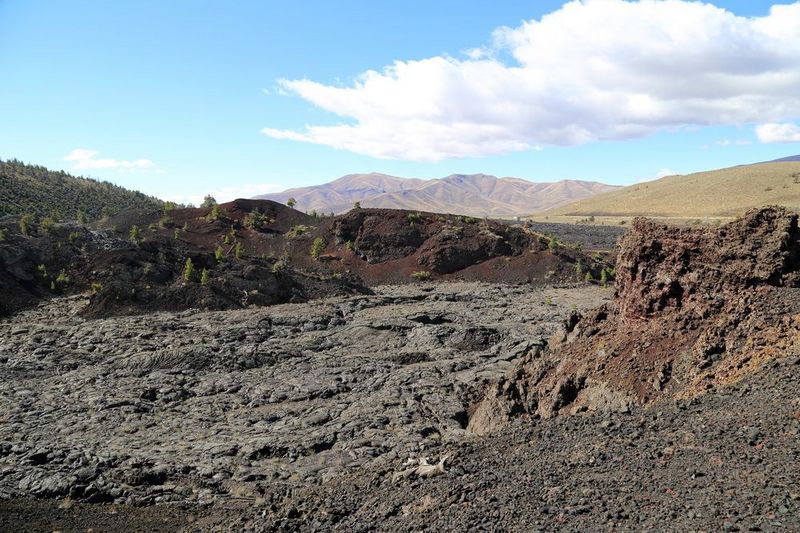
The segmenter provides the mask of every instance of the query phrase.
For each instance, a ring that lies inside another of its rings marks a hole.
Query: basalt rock
[[[489,387],[484,400],[476,407],[468,429],[476,433],[487,433],[515,416],[548,418],[562,413],[572,414],[587,410],[627,411],[634,404],[643,404],[671,398],[691,397],[738,381],[773,359],[798,355],[800,348],[800,239],[797,215],[777,206],[749,212],[741,218],[717,228],[675,227],[637,218],[630,233],[622,239],[617,260],[616,295],[612,302],[583,314],[570,316],[561,333],[549,341],[549,348],[523,358],[509,375]]]

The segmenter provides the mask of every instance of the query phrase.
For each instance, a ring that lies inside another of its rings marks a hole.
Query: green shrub
[[[76,214],[76,219],[78,223],[83,225],[88,223],[88,217],[86,214],[83,210],[78,210]]]
[[[304,225],[296,225],[291,228],[286,234],[287,238],[292,239],[297,238],[303,235],[309,231],[309,227]]]
[[[349,240],[345,242],[345,249],[352,252],[354,249],[354,245],[353,241]]]
[[[551,252],[555,253],[558,249],[558,243],[555,238],[550,237],[548,244],[548,250]]]
[[[244,247],[240,240],[235,244],[234,250],[234,254],[236,259],[241,259],[242,256],[244,252]]]
[[[272,268],[272,272],[277,274],[285,271],[288,270],[289,266],[288,262],[284,259],[280,259],[273,264]]]
[[[211,206],[211,208],[209,212],[205,217],[207,221],[215,221],[219,219],[220,215],[220,209],[219,207],[216,203]]]
[[[361,205],[359,201],[355,201],[357,202],[354,202],[353,209],[361,209]]]
[[[210,280],[210,276],[208,270],[204,267],[201,272],[200,281],[201,285],[205,286],[208,285],[208,284]]]
[[[42,264],[40,264],[35,268],[37,268],[37,272],[43,279],[47,279],[48,278],[48,274],[47,270],[46,265]]]
[[[214,197],[210,195],[206,195],[200,207],[203,208],[207,208],[212,207],[217,205],[217,201]]]
[[[33,219],[32,215],[28,214],[23,214],[19,221],[19,227],[22,234],[27,236],[31,234],[33,223]]]
[[[63,286],[64,285],[69,284],[70,280],[70,279],[64,270],[61,270],[55,280],[56,284]]]
[[[586,282],[590,282],[594,281],[594,279],[591,272],[586,272],[585,278],[584,278]]]
[[[257,230],[261,229],[270,222],[270,218],[258,211],[253,212],[249,213],[244,217],[244,226],[251,229]]]
[[[286,203],[288,207],[293,208],[294,208],[297,202],[296,202],[295,198],[292,197],[288,199]]]
[[[317,260],[324,250],[326,246],[325,240],[318,236],[313,242],[310,249],[310,254],[313,259]]]
[[[90,287],[92,294],[97,294],[102,288],[102,284],[98,282],[92,282]]]
[[[215,258],[219,263],[223,262],[225,258],[225,254],[223,249],[222,246],[217,246],[214,253],[215,254]]]
[[[427,271],[414,271],[416,272],[412,272],[410,276],[414,279],[418,281],[425,281],[430,280],[432,276],[431,272]]]
[[[70,232],[69,236],[68,236],[70,244],[71,243],[73,243],[81,237],[81,233],[77,232]]]
[[[421,218],[419,213],[409,213],[407,216],[408,221],[413,225],[414,223],[418,222]]]
[[[0,228],[0,242],[2,242],[6,240],[7,234],[7,230],[4,228]]]
[[[134,241],[138,241],[141,237],[139,228],[137,225],[133,225],[130,229],[129,234],[129,238]]]
[[[192,281],[194,274],[194,266],[191,258],[187,258],[184,268],[183,272],[183,276],[184,280],[188,282]]]

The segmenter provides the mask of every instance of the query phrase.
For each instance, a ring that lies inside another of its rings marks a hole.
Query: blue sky
[[[562,9],[564,2],[459,0],[415,1],[364,0],[246,1],[68,1],[0,0],[0,117],[0,158],[14,158],[107,180],[163,197],[189,201],[209,192],[225,197],[325,182],[348,173],[377,171],[401,176],[431,178],[456,173],[480,172],[545,181],[573,178],[628,184],[669,171],[683,173],[799,154],[797,103],[789,91],[799,66],[763,43],[764,35],[749,37],[748,20],[690,8],[683,2],[667,15],[684,21],[697,15],[700,27],[739,28],[709,35],[707,55],[701,45],[679,64],[668,64],[670,92],[665,94],[646,57],[654,43],[621,42],[593,60],[597,64],[624,62],[615,71],[621,85],[648,79],[655,96],[640,88],[635,98],[606,82],[593,108],[584,107],[597,76],[579,78],[585,49],[603,49],[609,38],[580,32],[583,43],[542,40],[599,15],[588,8]],[[697,103],[691,65],[698,56],[696,69],[709,69],[702,61],[731,62],[730,71],[745,88],[765,74],[747,62],[773,65],[785,84],[760,88],[737,99],[736,88],[723,105],[713,102]],[[741,17],[768,17],[772,2],[718,0],[713,4]],[[797,33],[778,27],[777,20],[794,20],[783,12],[763,31],[783,45],[796,45]],[[622,8],[617,23],[637,24],[637,17],[655,17]],[[514,77],[524,71],[537,89],[515,88]],[[635,116],[620,120],[614,106],[624,100]],[[677,56],[674,49],[651,52],[663,59]],[[677,35],[672,45],[692,49]],[[399,71],[386,72],[384,68],[402,61]],[[526,31],[522,21],[542,21]],[[376,71],[371,83],[362,73]],[[642,50],[640,58],[631,58],[632,50]],[[567,86],[576,96],[563,97]],[[554,73],[563,64],[568,72]]]

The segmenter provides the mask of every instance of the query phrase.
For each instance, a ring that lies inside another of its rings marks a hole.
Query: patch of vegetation
[[[129,238],[134,241],[139,241],[141,237],[140,230],[138,226],[137,225],[133,225],[130,229],[129,234]]]
[[[361,205],[359,201],[355,201],[357,202],[354,202],[353,209],[361,209]]]
[[[259,211],[254,211],[247,214],[244,218],[244,226],[251,229],[255,230],[259,230],[271,222],[270,218]]]
[[[76,221],[80,224],[84,225],[88,223],[88,217],[86,213],[83,210],[79,209],[76,213]]]
[[[184,266],[183,275],[184,281],[191,282],[194,276],[194,266],[191,258],[187,258]]]
[[[421,217],[419,213],[409,213],[407,216],[408,221],[410,222],[412,226],[421,219]]]
[[[90,286],[91,293],[93,294],[97,294],[102,288],[102,284],[99,282],[92,282]]]
[[[283,259],[280,259],[274,263],[272,267],[272,272],[278,274],[276,273],[281,273],[286,271],[289,267],[289,262]]]
[[[286,237],[290,239],[294,239],[300,237],[309,231],[310,227],[303,225],[295,225],[286,233]]]
[[[220,209],[219,207],[216,203],[211,206],[211,210],[209,212],[206,216],[206,220],[212,222],[218,220],[220,216]]]
[[[40,217],[50,216],[55,212],[62,213],[80,213],[88,219],[100,218],[103,209],[117,211],[127,209],[140,209],[149,210],[161,208],[162,202],[158,199],[105,182],[81,177],[76,177],[61,171],[52,171],[42,166],[26,164],[15,159],[0,162],[0,216],[30,214]],[[79,214],[77,222],[85,224]]]
[[[553,253],[554,253],[558,250],[559,246],[558,242],[555,238],[551,237],[548,242],[548,250]]]
[[[74,243],[76,241],[81,237],[81,233],[77,232],[70,232],[69,236],[68,237],[70,243]]]
[[[286,203],[288,207],[293,208],[295,207],[296,203],[297,203],[295,198],[291,197],[287,200],[287,202]]]
[[[244,247],[241,241],[237,241],[234,247],[234,255],[237,260],[242,258],[244,251]]]
[[[431,272],[427,271],[415,271],[410,274],[411,278],[412,278],[418,281],[426,281],[430,280],[432,276]]]
[[[316,237],[313,242],[310,249],[310,255],[314,260],[318,260],[320,255],[324,250],[326,246],[325,240],[320,237]]]
[[[25,213],[19,220],[19,227],[22,234],[27,236],[30,235],[33,229],[33,219],[32,215]]]
[[[200,281],[201,285],[204,286],[208,285],[210,281],[210,276],[208,270],[204,267],[201,272]]]
[[[221,245],[218,245],[214,253],[216,261],[219,263],[223,262],[225,259],[225,254],[224,250]]]
[[[203,208],[209,208],[218,205],[216,200],[213,196],[209,195],[206,195],[200,207]]]

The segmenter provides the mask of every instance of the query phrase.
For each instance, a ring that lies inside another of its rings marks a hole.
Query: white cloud
[[[255,196],[279,191],[284,188],[278,184],[244,184],[239,186],[232,186],[219,188],[205,192],[194,194],[182,194],[164,195],[164,198],[178,203],[200,205],[207,194],[213,196],[218,202],[222,203],[241,198],[251,198]]]
[[[678,173],[668,168],[664,168],[660,170],[654,175],[640,179],[636,182],[641,183],[652,181],[663,178],[663,177],[677,175]]]
[[[130,160],[121,160],[106,158],[95,158],[100,152],[93,150],[79,148],[71,151],[63,160],[74,162],[73,169],[79,170],[94,169],[139,170],[154,168],[154,163],[150,160],[146,159]]]
[[[769,123],[760,125],[756,129],[756,133],[761,143],[777,143],[800,142],[800,126],[792,123]]]
[[[491,46],[470,50],[460,59],[439,56],[415,61],[398,61],[380,71],[363,72],[351,85],[328,85],[310,80],[280,80],[278,87],[342,118],[336,125],[308,125],[301,131],[264,128],[262,134],[275,138],[320,144],[381,158],[435,161],[448,158],[485,156],[528,150],[540,145],[573,145],[596,140],[637,138],[662,130],[693,126],[747,124],[793,120],[800,114],[800,3],[773,6],[766,17],[744,18],[710,4],[680,0],[575,0],[538,20],[527,21],[518,28],[497,28]]]
[[[734,146],[742,146],[751,144],[750,140],[740,139],[733,139],[735,140],[727,139],[723,139],[721,140],[715,141],[715,145],[723,147]]]

